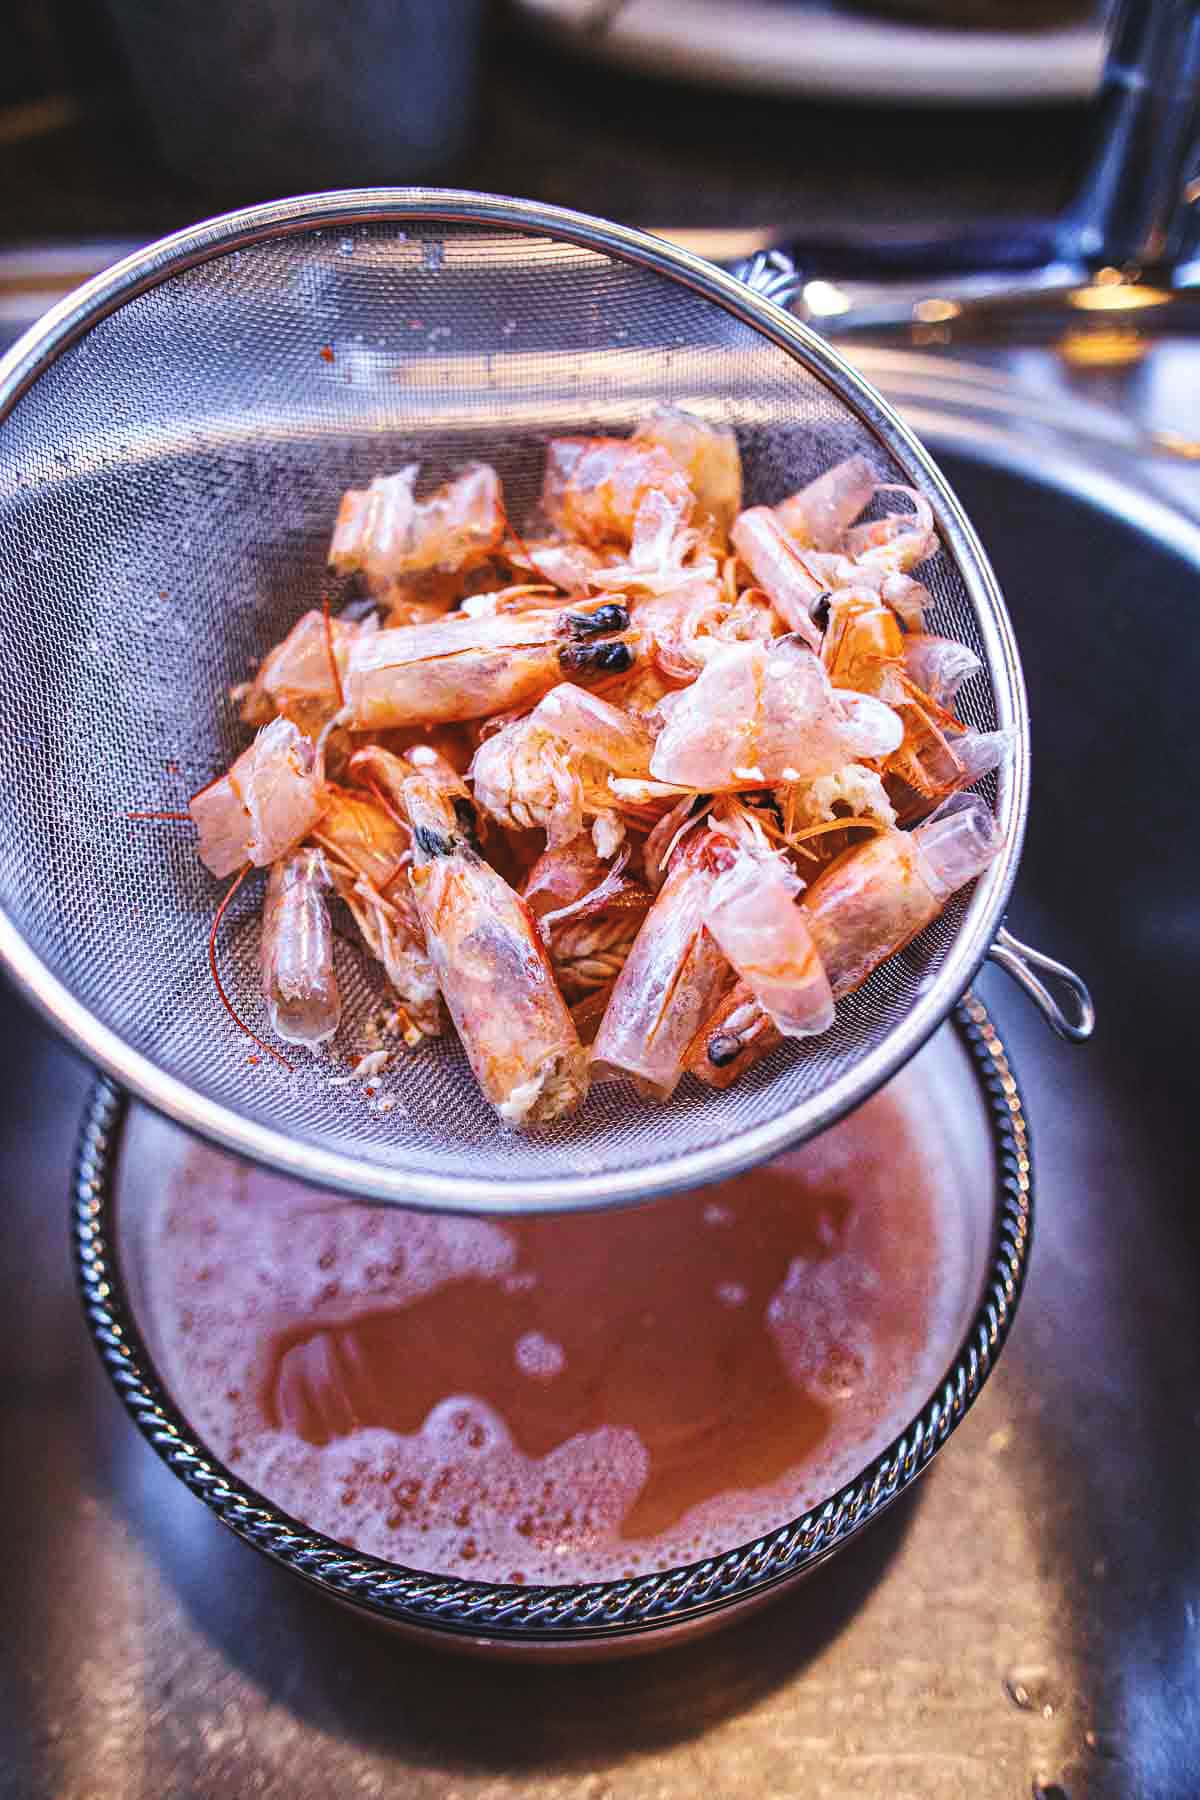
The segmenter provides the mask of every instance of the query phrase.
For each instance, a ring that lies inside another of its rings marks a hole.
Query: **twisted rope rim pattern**
[[[983,1089],[995,1158],[998,1193],[995,1238],[982,1300],[951,1368],[915,1419],[864,1471],[825,1504],[737,1549],[688,1565],[631,1578],[554,1586],[514,1586],[429,1574],[346,1549],[281,1512],[240,1481],[198,1440],[168,1398],[138,1332],[122,1286],[113,1242],[113,1177],[129,1097],[105,1076],[97,1077],[85,1107],[73,1175],[73,1243],[84,1308],[95,1346],[127,1411],[160,1458],[236,1535],[327,1594],[396,1621],[454,1634],[479,1634],[532,1643],[614,1637],[688,1620],[757,1594],[818,1565],[911,1485],[974,1403],[1008,1334],[1026,1274],[1032,1235],[1032,1177],[1029,1132],[1019,1088],[1000,1038],[983,1004],[968,993],[953,1015]]]

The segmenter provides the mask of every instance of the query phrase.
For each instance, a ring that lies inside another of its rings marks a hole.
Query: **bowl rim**
[[[72,1183],[73,1250],[87,1322],[99,1356],[135,1425],[171,1471],[243,1541],[333,1599],[397,1624],[445,1636],[528,1645],[575,1645],[640,1635],[704,1617],[764,1593],[815,1568],[893,1502],[921,1473],[974,1403],[1008,1335],[1026,1276],[1032,1239],[1033,1195],[1030,1135],[1020,1090],[1002,1041],[983,1004],[970,993],[954,1010],[954,1022],[981,1091],[994,1155],[995,1205],[992,1245],[980,1301],[950,1367],[905,1430],[834,1496],[753,1541],[696,1562],[632,1577],[553,1585],[497,1583],[420,1571],[349,1549],[290,1516],[233,1474],[197,1435],[170,1399],[133,1316],[116,1251],[114,1184],[129,1095],[103,1075],[97,1077],[85,1106]]]
[[[570,1205],[581,1208],[620,1204],[730,1176],[830,1126],[884,1083],[920,1049],[967,989],[991,947],[1012,890],[1024,840],[1029,788],[1029,720],[1021,664],[1003,596],[977,534],[933,457],[882,395],[836,349],[792,315],[731,273],[654,235],[576,211],[527,200],[455,189],[382,187],[308,194],[227,212],[151,243],[64,297],[0,358],[0,426],[56,360],[109,314],[183,270],[274,238],[361,224],[474,226],[552,237],[674,279],[754,330],[824,382],[909,474],[932,504],[937,530],[968,586],[993,683],[998,725],[1014,733],[1014,752],[997,772],[997,814],[1003,835],[1000,852],[970,890],[952,950],[923,991],[877,1046],[811,1097],[705,1147],[602,1172],[577,1172],[570,1177]],[[162,1067],[84,1003],[24,934],[19,921],[0,906],[0,962],[58,1032],[149,1104],[210,1141],[310,1183],[380,1200],[480,1212],[552,1210],[563,1205],[564,1176],[484,1177],[366,1161],[347,1149],[314,1144],[238,1111]]]

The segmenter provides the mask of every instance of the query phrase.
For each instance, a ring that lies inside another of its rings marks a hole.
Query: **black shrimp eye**
[[[425,858],[443,857],[450,855],[454,847],[452,839],[423,826],[417,826],[414,830],[413,835],[415,846]]]
[[[603,644],[596,646],[597,654],[594,666],[606,672],[621,673],[628,671],[634,665],[635,655],[633,647],[625,642]]]
[[[735,1060],[740,1053],[741,1046],[737,1038],[729,1034],[718,1034],[708,1041],[707,1058],[712,1065],[718,1068],[726,1067]]]
[[[611,673],[624,673],[633,666],[636,653],[627,642],[604,642],[600,643],[567,645],[560,650],[558,658],[560,668],[567,674],[586,670]]]
[[[606,603],[587,613],[567,613],[565,621],[571,636],[595,637],[626,630],[630,622],[627,608],[617,603]]]
[[[815,602],[811,608],[811,615],[814,621],[823,631],[827,627],[829,618],[832,596],[831,591],[826,590]]]

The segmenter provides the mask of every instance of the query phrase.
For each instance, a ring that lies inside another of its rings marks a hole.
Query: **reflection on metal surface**
[[[834,317],[846,312],[850,309],[852,302],[845,292],[833,283],[819,279],[806,282],[801,291],[801,299],[813,319],[821,320]]]
[[[1122,280],[1119,271],[1104,269],[1097,273],[1093,284],[1075,289],[1065,294],[1066,303],[1079,310],[1092,311],[1130,311],[1169,303],[1172,297],[1169,291],[1138,282]],[[1113,276],[1117,279],[1104,279]]]
[[[1169,453],[1190,460],[1200,460],[1200,440],[1170,430],[1160,429],[1154,433],[1154,437],[1160,448]]]
[[[1192,411],[1189,398],[1200,375],[1200,347],[1149,340],[1145,367],[1130,375],[1121,370],[1097,389],[1095,374],[1077,375],[1064,357],[1041,347],[977,353],[990,361],[859,343],[842,348],[927,439],[1027,470],[1036,451],[1038,479],[1092,495],[1145,530],[1175,541],[1186,536],[1185,554],[1195,554],[1196,537],[1188,521],[1200,517],[1200,487],[1192,464],[1200,459],[1200,443],[1189,433],[1170,426],[1168,408],[1183,401],[1179,417]],[[1172,500],[1169,508],[1156,507],[1152,496],[1166,492]]]
[[[1068,366],[1081,370],[1126,368],[1140,363],[1150,348],[1149,341],[1136,328],[1112,326],[1107,328],[1064,332],[1056,347],[1059,355]]]
[[[958,301],[939,298],[929,298],[916,303],[913,308],[913,318],[923,324],[937,324],[959,317],[962,311],[962,305]]]

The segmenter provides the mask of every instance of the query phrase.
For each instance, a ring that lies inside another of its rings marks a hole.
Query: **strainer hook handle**
[[[1095,1025],[1095,1009],[1089,989],[1080,976],[1064,964],[1016,938],[1006,927],[1000,927],[987,955],[1014,980],[1037,1006],[1052,1029],[1061,1037],[1071,1042],[1082,1043],[1092,1036]],[[1072,1005],[1068,1012],[1042,978],[1048,975],[1070,994]]]

